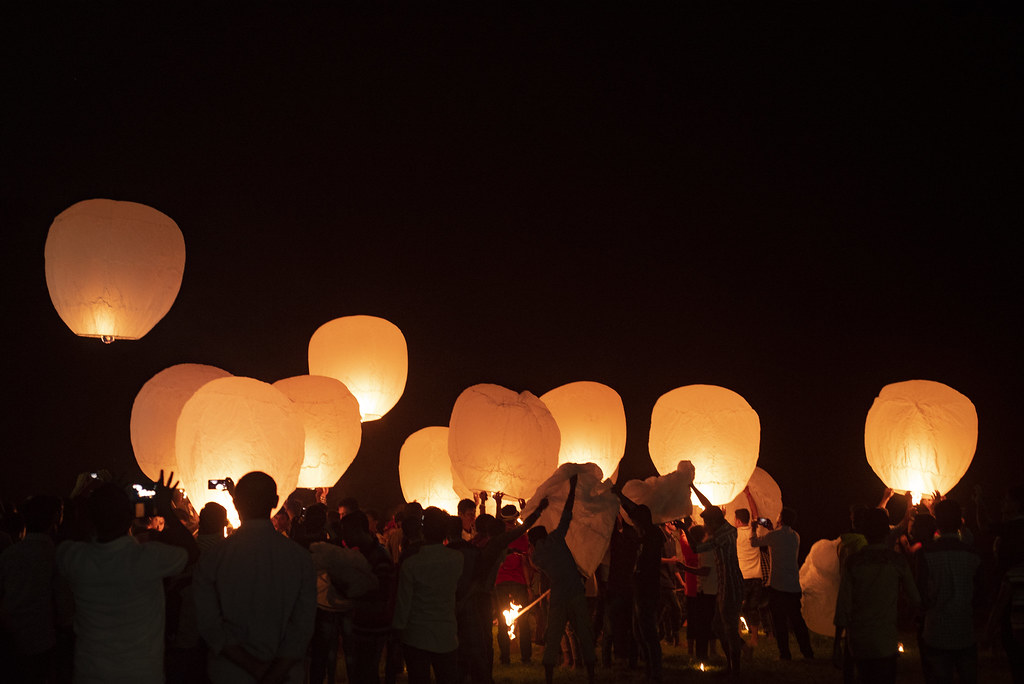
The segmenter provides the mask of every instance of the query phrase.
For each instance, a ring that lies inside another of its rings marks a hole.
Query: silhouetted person
[[[163,484],[163,472],[155,494],[157,511],[168,519],[163,538],[179,545],[156,542],[141,544],[127,533],[133,519],[133,505],[125,490],[111,483],[101,484],[87,497],[85,507],[95,533],[94,541],[66,541],[57,546],[57,567],[69,581],[75,600],[75,682],[164,682],[165,597],[163,579],[181,573],[189,559],[199,555],[194,540],[174,514],[171,505],[171,488]]]
[[[399,569],[398,585],[392,626],[399,634],[410,684],[429,684],[431,669],[438,684],[455,684],[458,676],[457,659],[457,646],[456,591],[463,564],[462,554],[444,546],[448,514],[439,508],[430,507],[424,511],[422,528],[423,542],[416,552],[404,560]]]
[[[208,674],[213,683],[284,682],[301,683],[305,675],[303,663],[314,628],[316,601],[316,581],[310,553],[294,541],[276,532],[270,519],[271,513],[278,502],[276,483],[269,475],[256,471],[243,476],[233,488],[233,500],[242,522],[240,528],[226,540],[203,555],[194,572],[194,587],[199,631],[209,648]]]
[[[613,649],[615,657],[626,662],[631,670],[638,663],[638,649],[633,630],[635,596],[633,576],[640,548],[640,539],[635,527],[626,524],[620,512],[616,519],[609,545],[609,557],[607,587],[606,635],[602,642],[602,663],[606,668],[611,666]]]
[[[358,550],[365,558],[378,583],[377,588],[354,599],[351,629],[344,634],[343,640],[348,680],[354,684],[378,684],[381,658],[388,641],[393,613],[396,576],[396,570],[390,554],[371,533],[366,515],[361,511],[356,511],[345,516],[341,521],[342,538],[347,546]]]

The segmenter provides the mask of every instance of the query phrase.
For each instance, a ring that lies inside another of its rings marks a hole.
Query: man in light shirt
[[[203,555],[195,570],[193,583],[199,632],[209,647],[208,676],[214,684],[262,682],[285,682],[300,684],[304,678],[303,660],[314,630],[316,610],[316,578],[310,553],[294,541],[276,531],[270,518],[271,512],[278,502],[276,482],[263,472],[253,472],[242,477],[231,492],[242,524],[235,533]]]
[[[749,544],[749,535],[755,534],[760,538],[769,531],[765,527],[756,524],[756,508],[750,509],[743,508],[734,510],[734,522],[737,529],[737,557],[743,578],[743,593],[742,614],[748,626],[750,639],[748,653],[757,646],[761,610],[765,604],[765,591],[762,573],[762,553],[760,548]],[[751,518],[752,510],[755,517],[753,526]]]
[[[780,657],[784,660],[790,660],[789,631],[791,626],[805,660],[812,659],[813,655],[808,629],[801,613],[801,587],[799,581],[799,570],[798,555],[800,543],[799,535],[791,528],[797,518],[794,509],[784,508],[780,514],[778,528],[761,537],[756,534],[757,522],[751,525],[750,543],[752,547],[769,547],[771,554],[771,568],[769,584],[769,605]]]

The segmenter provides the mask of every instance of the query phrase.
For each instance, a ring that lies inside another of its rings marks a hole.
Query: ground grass
[[[751,661],[744,661],[739,681],[754,684],[841,684],[843,680],[841,672],[833,667],[831,660],[832,639],[812,634],[812,643],[817,657],[811,661],[802,660],[794,639],[791,646],[795,656],[792,661],[780,661],[774,640],[762,636]],[[685,646],[675,647],[662,642],[664,662],[662,681],[666,684],[678,682],[705,682],[728,681],[724,671],[724,660],[720,657],[711,663],[719,665],[705,672],[697,670],[686,652]],[[494,677],[496,684],[521,684],[543,682],[543,668],[539,663],[540,651],[535,649],[535,661],[530,666],[515,662],[510,665],[494,664]],[[979,658],[979,682],[986,684],[1010,684],[1011,680],[1003,652],[984,651]],[[912,635],[907,635],[904,654],[900,657],[898,682],[910,684],[923,683],[919,655]],[[631,671],[614,663],[611,669],[597,667],[597,682],[605,684],[641,684],[644,680],[643,668]],[[559,667],[555,673],[555,682],[586,682],[585,671]]]

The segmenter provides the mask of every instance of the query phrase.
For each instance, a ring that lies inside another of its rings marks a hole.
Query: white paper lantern
[[[519,393],[494,384],[478,384],[464,390],[456,400],[450,419],[449,454],[456,473],[471,491],[503,492],[516,498],[527,498],[556,469],[559,446],[559,429],[549,410],[538,398],[529,392]]]
[[[244,377],[227,377],[210,381],[198,389],[183,407],[177,425],[175,446],[182,484],[197,511],[208,502],[216,501],[233,513],[234,509],[229,493],[208,489],[208,480],[230,477],[237,483],[242,476],[251,471],[263,471],[275,480],[281,502],[295,490],[304,456],[304,430],[297,408],[282,392],[267,383]]]
[[[417,501],[425,507],[436,506],[454,515],[459,501],[466,498],[472,499],[473,495],[454,474],[448,451],[448,440],[449,428],[441,426],[430,426],[416,431],[406,439],[400,450],[399,469],[400,482],[404,498],[408,502]]]
[[[799,580],[802,592],[801,611],[808,628],[815,633],[827,636],[835,636],[835,627],[833,623],[840,579],[840,568],[838,554],[839,539],[820,539],[813,544],[799,572]]]
[[[759,467],[756,467],[746,486],[755,502],[758,516],[768,518],[775,526],[783,506],[781,489],[775,480],[765,471]],[[723,507],[727,521],[732,521],[736,510],[742,508],[751,509],[745,492],[741,492],[728,504]]]
[[[76,203],[57,216],[50,227],[45,246],[45,275],[52,302],[61,318],[75,334],[110,342],[116,339],[134,340],[143,337],[169,310],[176,298],[182,281],[185,258],[185,247],[182,234],[175,222],[161,212],[142,204],[104,199],[93,199]]]
[[[567,463],[562,465],[538,487],[523,509],[522,514],[524,518],[533,512],[544,497],[549,498],[549,506],[541,515],[536,524],[545,527],[549,533],[557,528],[569,492],[568,481],[574,473],[578,475],[576,494],[571,521],[566,536],[566,543],[576,562],[578,569],[586,576],[592,576],[605,556],[620,506],[619,498],[612,493],[610,483],[602,482],[602,474],[594,463],[582,464]]]
[[[690,486],[694,480],[694,466],[687,461],[679,462],[674,471],[662,476],[649,477],[643,480],[630,480],[624,484],[622,491],[625,496],[638,505],[646,505],[651,512],[653,522],[659,523],[681,519],[692,514],[693,508]]]
[[[616,468],[624,453],[626,440],[626,420],[622,400],[612,388],[600,383],[588,381],[568,383],[552,390],[539,397],[550,411],[558,425],[561,437],[558,463],[593,463],[599,466],[604,477],[608,477]]]
[[[899,492],[911,491],[916,499],[936,491],[945,494],[955,486],[970,466],[976,449],[978,434],[977,410],[967,397],[950,387],[938,382],[922,380],[911,380],[887,385],[881,391],[868,412],[865,427],[865,450],[868,463],[885,485]]]
[[[323,376],[302,375],[280,380],[272,384],[295,404],[304,428],[304,457],[298,480],[298,488],[334,487],[357,456],[361,442],[362,429],[358,402],[352,393],[338,380]]]
[[[185,404],[199,388],[212,380],[231,376],[229,372],[209,365],[187,363],[172,366],[158,373],[143,385],[133,403],[130,420],[130,437],[137,463],[144,474],[154,482],[158,479],[161,469],[168,475],[172,472],[181,477],[175,450],[175,437],[178,418]]]
[[[310,339],[308,351],[309,374],[336,378],[343,383],[358,400],[363,421],[377,420],[393,408],[404,392],[408,369],[408,353],[406,341],[398,327],[383,318],[359,315],[337,318],[319,327]]]
[[[742,490],[756,467],[759,452],[760,426],[757,414],[740,395],[726,388],[710,385],[691,385],[673,389],[658,399],[652,412],[649,446],[650,457],[659,473],[671,472],[680,461],[690,461],[695,469],[695,485],[714,505],[722,505],[732,501]]]

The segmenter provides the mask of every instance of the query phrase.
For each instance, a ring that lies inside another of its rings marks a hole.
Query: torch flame
[[[749,628],[747,622],[743,616],[740,616],[740,621],[742,630],[745,632],[749,632]]]
[[[900,653],[904,653],[904,647],[901,641],[898,644],[898,652]]]
[[[515,620],[519,617],[522,606],[510,600],[510,607],[502,612],[508,628],[508,633],[510,640],[515,640]]]

